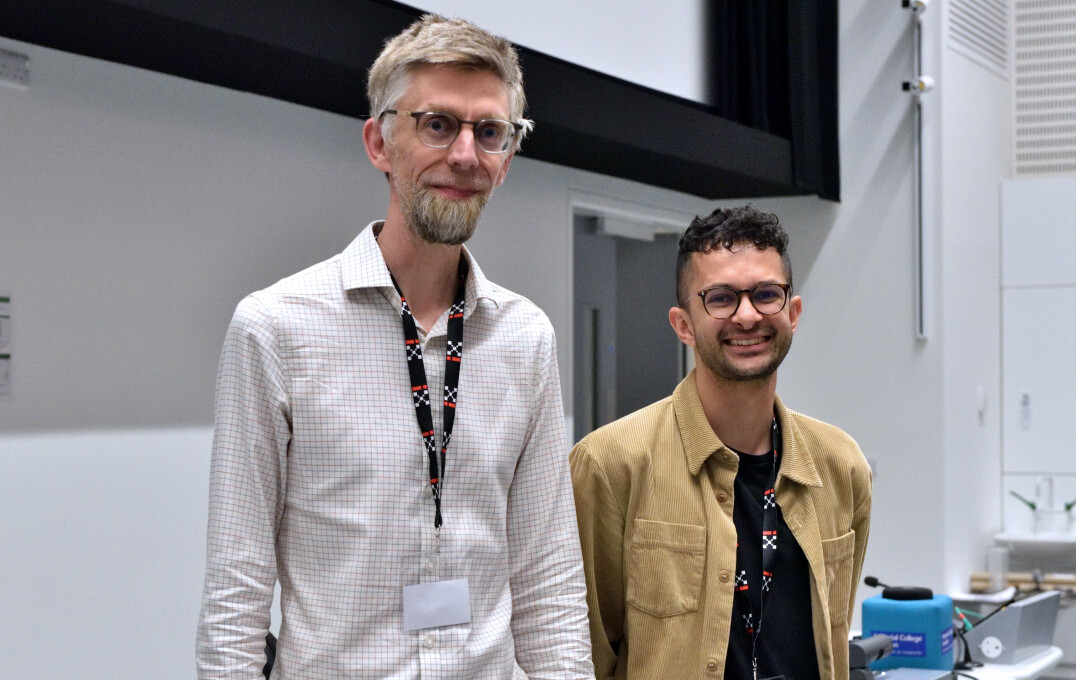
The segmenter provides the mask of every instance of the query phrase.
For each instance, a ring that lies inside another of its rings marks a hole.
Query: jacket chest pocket
[[[703,526],[668,523],[636,518],[633,522],[633,532],[626,559],[626,600],[632,606],[648,614],[659,617],[667,617],[697,611],[705,567],[706,532]]]
[[[843,625],[847,622],[849,602],[852,591],[852,573],[854,564],[855,532],[850,531],[840,537],[822,541],[823,554],[828,584],[829,607],[832,627]]]

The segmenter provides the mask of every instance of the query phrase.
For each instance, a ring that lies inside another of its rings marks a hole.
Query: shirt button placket
[[[420,677],[426,678],[428,677],[432,678],[441,677],[440,673],[444,670],[441,667],[436,648],[437,639],[435,631],[426,631],[420,641],[419,655],[420,665]]]

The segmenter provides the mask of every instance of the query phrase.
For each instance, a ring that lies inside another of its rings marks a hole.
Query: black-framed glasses
[[[737,290],[726,286],[717,286],[701,290],[696,294],[702,301],[706,313],[714,319],[721,320],[732,317],[738,310],[743,294],[747,293],[752,306],[762,315],[772,315],[782,311],[787,303],[791,288],[791,284],[763,282],[748,289]]]
[[[412,117],[416,122],[417,136],[420,142],[427,146],[435,148],[445,148],[451,145],[457,138],[463,125],[469,125],[473,127],[476,146],[486,153],[495,154],[502,154],[508,151],[514,138],[524,128],[521,124],[502,119],[488,118],[475,121],[463,120],[449,113],[422,111],[407,111],[387,109],[381,115],[390,114]]]

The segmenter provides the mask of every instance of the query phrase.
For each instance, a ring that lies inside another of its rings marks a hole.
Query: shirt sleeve
[[[210,481],[206,576],[197,639],[196,659],[199,679],[260,679],[265,661],[265,637],[269,629],[271,607],[276,580],[275,533],[283,508],[287,448],[290,438],[287,395],[273,320],[264,305],[253,295],[239,304],[227,332],[217,377],[215,419]]]
[[[585,680],[593,677],[588,630],[585,587],[568,463],[556,346],[551,325],[543,318],[545,328],[537,349],[532,418],[508,496],[507,509],[507,534],[511,572],[510,581],[513,602],[511,626],[517,662],[530,679]]]
[[[622,640],[625,609],[623,562],[623,538],[624,514],[619,509],[607,478],[588,450],[588,441],[584,440],[575,446],[570,455],[570,467],[574,490],[580,538],[584,560],[590,632],[592,644],[595,675],[598,680],[607,680],[615,677],[619,646]]]

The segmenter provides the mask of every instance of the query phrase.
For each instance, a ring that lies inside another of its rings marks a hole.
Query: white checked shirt
[[[275,580],[281,581],[283,621],[273,679],[407,678],[440,679],[593,678],[583,575],[568,465],[554,334],[546,316],[531,302],[488,281],[470,256],[458,407],[443,482],[443,523],[438,551],[434,539],[434,502],[428,492],[429,468],[412,402],[397,295],[374,235],[373,223],[341,254],[248,297],[240,303],[227,333],[219,370],[211,477],[207,569],[197,648],[198,678],[260,679]],[[406,585],[463,578],[469,581],[471,623],[404,632],[402,590]],[[430,394],[442,395],[447,313],[422,338]],[[436,438],[440,445],[443,404],[432,399]]]

